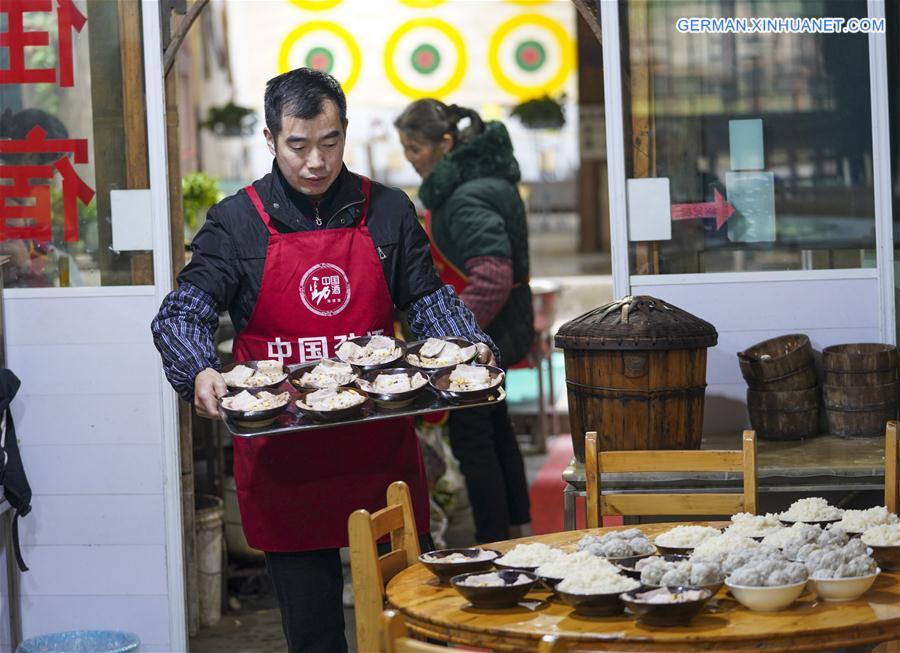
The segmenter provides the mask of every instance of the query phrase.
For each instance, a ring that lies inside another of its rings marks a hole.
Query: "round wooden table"
[[[409,628],[419,635],[441,641],[502,651],[536,651],[542,635],[556,635],[571,650],[650,651],[691,651],[721,649],[732,651],[817,651],[857,647],[900,639],[900,573],[882,572],[871,589],[856,601],[840,603],[819,601],[811,590],[807,590],[789,609],[773,613],[753,612],[738,604],[724,587],[688,626],[660,628],[640,625],[629,615],[593,619],[574,615],[571,608],[545,591],[532,591],[517,608],[496,610],[475,609],[451,587],[440,585],[435,577],[420,563],[400,572],[387,586],[387,601],[403,614]],[[497,543],[488,546],[506,551],[518,543],[539,542],[573,551],[576,543],[587,532],[598,534],[628,526],[581,531],[570,531]],[[639,527],[651,538],[675,524],[647,524]]]

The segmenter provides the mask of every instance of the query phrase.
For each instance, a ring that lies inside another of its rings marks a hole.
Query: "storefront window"
[[[152,284],[152,252],[136,249],[131,237],[128,251],[114,251],[113,221],[129,232],[133,225],[121,221],[146,219],[136,207],[132,215],[113,214],[111,191],[148,188],[139,4],[130,0],[40,0],[36,2],[5,2],[0,5],[0,192],[0,253],[11,258],[3,268],[5,287],[49,287]],[[130,196],[120,196],[119,207],[129,207]]]
[[[867,34],[795,33],[681,33],[676,24],[683,17],[728,18],[866,17],[867,3],[853,0],[632,0],[622,1],[624,81],[627,177],[632,178],[667,178],[672,209],[671,238],[629,243],[631,274],[658,274],[875,267],[875,233],[868,45]]]

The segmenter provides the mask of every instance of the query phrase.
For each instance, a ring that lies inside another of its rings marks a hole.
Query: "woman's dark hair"
[[[409,105],[393,123],[397,129],[410,135],[413,139],[433,143],[439,142],[446,133],[453,138],[454,148],[459,144],[469,142],[484,131],[484,122],[475,110],[455,105],[447,105],[435,99],[425,98],[416,101]],[[463,118],[468,118],[470,123],[460,131],[458,124]]]
[[[282,74],[269,80],[266,85],[264,99],[265,119],[267,127],[275,138],[280,133],[282,126],[282,116],[286,115],[301,119],[311,119],[322,113],[322,105],[327,100],[331,100],[337,105],[342,123],[346,122],[347,105],[344,93],[338,81],[327,73],[309,68],[303,67]]]
[[[0,139],[23,140],[34,127],[41,127],[46,133],[46,140],[68,139],[68,132],[64,124],[56,117],[40,109],[30,108],[14,113],[10,109],[6,109],[0,116]],[[51,153],[8,153],[2,156],[4,161],[13,165],[20,165],[28,161],[35,162],[42,165],[51,163],[59,159],[62,154],[50,152]]]

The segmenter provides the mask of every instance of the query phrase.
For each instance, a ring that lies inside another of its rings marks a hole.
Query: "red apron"
[[[363,425],[333,427],[304,433],[255,438],[234,438],[234,470],[243,529],[249,545],[267,552],[300,551],[347,546],[347,519],[355,509],[364,508],[371,512],[384,507],[386,489],[392,481],[403,480],[410,486],[419,534],[429,532],[429,499],[422,458],[411,418],[400,418]],[[392,334],[394,305],[366,221],[369,205],[370,181],[362,178],[362,189],[365,200],[361,217],[354,227],[279,234],[251,184],[245,191],[270,234],[259,296],[249,322],[235,340],[234,360],[283,359],[285,363],[306,362],[334,355],[335,348],[348,338],[370,334]]]
[[[438,247],[432,233],[432,212],[429,210],[425,212],[424,220],[426,233],[429,239],[431,253],[436,268],[442,281],[446,284],[452,285],[457,294],[460,295],[469,283],[467,276],[448,259]]]

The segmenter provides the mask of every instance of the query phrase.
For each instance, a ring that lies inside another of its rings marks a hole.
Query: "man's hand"
[[[479,363],[494,366],[498,365],[497,364],[492,351],[485,343],[476,343],[476,361]]]
[[[195,376],[194,390],[195,388],[194,401],[196,411],[199,416],[211,419],[221,419],[218,409],[218,399],[227,392],[226,383],[219,372],[211,368],[206,368]]]

